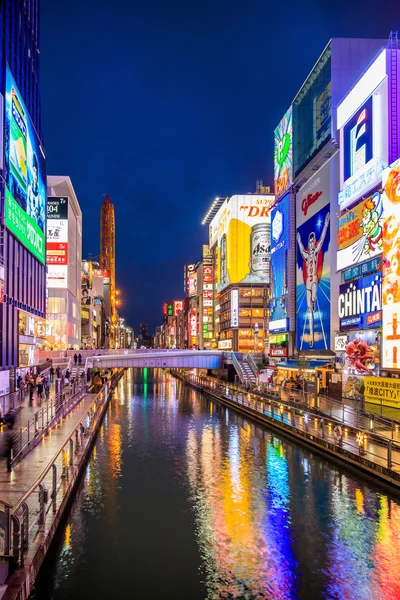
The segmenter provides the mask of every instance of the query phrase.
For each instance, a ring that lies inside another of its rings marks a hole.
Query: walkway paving
[[[61,450],[66,440],[73,431],[95,398],[96,394],[87,394],[82,400],[67,416],[64,420],[49,433],[21,462],[16,465],[11,473],[7,472],[6,461],[2,460],[0,463],[0,499],[14,506],[38,479],[54,456]]]

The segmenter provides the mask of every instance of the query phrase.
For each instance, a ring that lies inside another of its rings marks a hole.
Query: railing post
[[[22,553],[27,552],[29,547],[29,509],[27,503],[23,502],[21,506],[22,510],[22,519],[21,542],[21,549]]]
[[[43,482],[42,481],[39,485],[39,525],[43,525],[45,522],[45,517],[47,496],[45,487]]]
[[[22,568],[22,559],[20,551],[20,534],[21,530],[20,521],[18,517],[15,514],[11,515],[12,527],[12,553],[17,564],[19,564]]]
[[[51,496],[53,500],[55,500],[57,493],[57,465],[54,463],[53,462],[52,469],[52,491]]]
[[[28,419],[27,429],[28,443],[30,440],[30,422]]]
[[[73,465],[74,447],[73,440],[71,437],[69,441],[70,448],[69,465],[71,466]]]
[[[388,443],[387,450],[387,463],[388,469],[391,469],[392,467],[392,445],[393,443],[391,439]]]

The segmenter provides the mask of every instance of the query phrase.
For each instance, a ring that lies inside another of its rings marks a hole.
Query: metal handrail
[[[12,513],[16,513],[24,502],[26,502],[28,498],[35,490],[45,478],[51,469],[53,464],[61,455],[64,448],[75,435],[75,432],[92,408],[90,406],[77,425],[68,437],[62,447],[55,455],[45,468],[39,477],[36,481],[28,490],[13,508]],[[92,402],[96,402],[99,397],[103,394],[108,384],[107,382],[102,388],[96,395],[96,396]]]
[[[35,526],[42,527],[46,530],[46,516],[52,511],[55,516],[57,511],[57,505],[60,506],[71,489],[79,473],[84,450],[89,446],[84,446],[83,437],[95,430],[99,424],[103,409],[121,373],[117,371],[95,396],[89,407],[81,417],[73,430],[36,480],[24,494],[10,512],[10,527],[12,544],[12,555],[16,563],[22,567],[24,563],[24,554],[28,551],[30,540],[36,539],[32,532]],[[46,481],[51,490],[50,496],[46,487]],[[54,519],[49,524],[50,528],[54,526]],[[34,518],[30,523],[30,516]],[[39,500],[39,511],[37,506]],[[77,460],[73,460],[76,455]]]
[[[66,387],[50,399],[44,402],[38,411],[13,434],[13,453],[11,462],[11,466],[15,466],[26,454],[27,449],[31,450],[46,434],[49,428],[53,426],[68,414],[82,396],[82,391],[86,390],[84,379]],[[18,448],[17,452],[14,451]]]
[[[247,355],[247,362],[249,365],[253,373],[256,378],[258,377],[259,371],[257,366],[253,358],[249,352]]]

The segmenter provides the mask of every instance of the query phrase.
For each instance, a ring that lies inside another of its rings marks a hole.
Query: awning
[[[324,367],[333,367],[331,360],[322,361],[324,360],[296,360],[292,359],[294,360],[289,360],[277,363],[276,367],[281,368],[299,370],[305,369],[306,370],[311,370],[320,369]]]

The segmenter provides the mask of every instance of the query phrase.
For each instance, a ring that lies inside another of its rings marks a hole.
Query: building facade
[[[46,346],[55,350],[62,350],[68,348],[80,349],[81,343],[81,266],[82,244],[82,213],[70,178],[62,176],[48,176],[47,181],[48,188],[47,211],[47,251],[46,256],[48,272],[47,277],[47,291],[48,295],[47,308]]]
[[[0,85],[0,105],[2,136],[2,144],[0,150],[0,168],[2,172],[2,182],[0,188],[0,210],[1,214],[0,237],[0,369],[9,371],[11,386],[15,382],[15,367],[32,366],[38,363],[38,347],[44,343],[46,302],[45,234],[46,228],[46,164],[43,146],[40,93],[40,77],[39,2],[35,0],[16,2],[12,0],[4,0],[0,5],[1,33],[0,56],[3,76]]]

